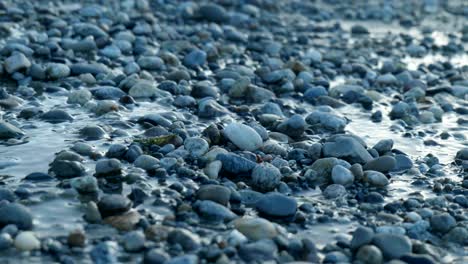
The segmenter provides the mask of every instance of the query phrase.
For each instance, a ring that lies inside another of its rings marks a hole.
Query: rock
[[[193,254],[187,254],[181,256],[175,257],[164,263],[167,264],[195,264],[199,263],[199,259],[197,255]]]
[[[309,168],[310,169],[306,171],[305,175],[307,179],[312,185],[317,186],[321,186],[326,185],[332,181],[331,177],[333,168],[337,165],[341,165],[346,168],[350,167],[349,163],[343,161],[336,158],[323,158],[315,161]]]
[[[189,152],[191,156],[197,158],[203,155],[207,152],[209,148],[209,144],[208,143],[205,139],[196,137],[191,137],[193,138],[187,138],[184,142],[184,148]]]
[[[116,242],[112,241],[104,241],[106,242],[101,242],[93,247],[89,254],[90,254],[91,259],[95,264],[114,263],[118,263],[117,259],[118,251],[118,246]]]
[[[292,138],[301,136],[304,132],[306,123],[304,119],[301,115],[295,114],[288,119],[282,122],[278,127],[278,131],[279,131],[289,136],[294,137]]]
[[[221,6],[213,3],[208,3],[210,4],[204,4],[199,7],[198,11],[198,15],[203,19],[212,22],[218,23],[222,23],[227,22],[228,18],[228,15],[225,9]]]
[[[31,63],[25,55],[21,53],[16,53],[5,59],[4,64],[5,70],[10,74],[11,74],[20,70],[29,68],[31,65]]]
[[[13,239],[12,239],[10,234],[6,233],[2,233],[1,235],[0,233],[0,251],[2,251],[10,248],[13,243]]]
[[[151,156],[147,155],[140,155],[133,163],[134,166],[142,169],[147,170],[155,169],[159,164],[159,160]]]
[[[326,157],[334,157],[346,160],[352,163],[365,163],[373,159],[372,157],[362,145],[358,141],[353,138],[349,137],[340,137],[335,138],[335,142],[326,142],[323,146],[323,155]]]
[[[260,136],[254,129],[246,125],[238,123],[230,123],[224,130],[224,135],[240,149],[250,151],[254,151],[261,147],[263,144],[262,138]]]
[[[114,175],[120,175],[122,170],[122,166],[121,162],[117,159],[113,158],[109,159],[103,159],[99,160],[96,164],[96,168],[95,169],[97,178],[98,177]]]
[[[468,241],[468,229],[464,227],[458,226],[460,227],[455,227],[451,229],[448,233],[444,235],[443,239],[446,241],[454,243],[457,243],[461,245],[466,245],[466,241]]]
[[[90,101],[92,97],[92,96],[91,92],[85,89],[80,89],[82,90],[72,91],[68,97],[67,102],[69,104],[75,104],[84,105]]]
[[[406,255],[401,257],[400,260],[405,262],[406,263],[421,263],[434,264],[438,262],[430,255],[428,254],[408,254]]]
[[[395,167],[390,171],[399,172],[411,169],[413,167],[413,163],[406,155],[400,154],[398,154],[394,156],[394,157],[396,161],[396,164]]]
[[[371,185],[378,187],[384,187],[388,185],[389,183],[389,182],[386,176],[380,172],[376,171],[372,171],[370,170],[364,172],[364,176],[368,183]]]
[[[120,89],[116,87],[110,86],[100,86],[93,90],[93,94],[97,100],[116,100],[126,95],[126,93]]]
[[[382,252],[384,257],[388,259],[397,259],[403,256],[412,252],[412,245],[411,240],[407,237],[403,235],[397,234],[384,233],[380,233],[375,235],[373,239],[373,244],[377,246]]]
[[[16,197],[13,191],[9,189],[5,188],[0,188],[0,202],[5,200],[9,202],[14,202],[16,199]]]
[[[226,108],[222,106],[213,99],[211,98],[205,98],[201,100],[200,100],[198,104],[198,116],[204,118],[210,118],[223,116],[229,113],[229,112]]]
[[[86,237],[85,233],[81,230],[77,230],[70,232],[67,238],[68,245],[71,247],[85,247],[86,243]]]
[[[468,160],[468,148],[464,148],[458,151],[457,152],[455,158],[455,163],[460,164],[462,164],[462,162]],[[1,127],[0,129],[0,136],[1,134]]]
[[[41,119],[51,123],[58,123],[70,121],[73,121],[74,118],[64,110],[54,109],[56,110],[51,110],[45,113],[41,116]]]
[[[183,64],[188,67],[191,68],[195,68],[203,66],[206,63],[207,55],[205,51],[197,49],[194,49],[185,56],[183,60]]]
[[[335,115],[331,113],[320,111],[315,111],[308,115],[305,119],[307,123],[311,125],[315,125],[319,126],[324,129],[327,130],[331,131],[335,133],[343,132],[345,127],[347,123],[346,119],[343,118]]]
[[[262,218],[243,217],[234,221],[235,228],[249,239],[252,240],[271,239],[277,236],[278,232],[274,224],[267,220]]]
[[[327,186],[323,192],[324,197],[328,199],[335,199],[343,196],[347,194],[346,190],[344,186],[339,184],[332,184],[328,186]]]
[[[123,240],[124,241],[123,245],[125,250],[129,252],[137,252],[142,250],[145,246],[145,237],[142,231],[133,231],[124,235]]]
[[[186,229],[180,228],[173,230],[169,233],[167,238],[167,242],[171,244],[179,244],[185,250],[190,251],[198,249],[201,245],[201,242],[199,237],[195,234]]]
[[[166,263],[170,260],[170,256],[163,250],[158,248],[154,248],[152,249],[151,249],[145,253],[143,263],[146,264],[162,264]]]
[[[333,183],[338,184],[345,186],[347,186],[351,185],[354,181],[354,176],[351,171],[344,167],[340,165],[337,165],[333,167],[331,174],[331,176]]]
[[[230,189],[226,187],[219,185],[210,184],[208,185],[202,185],[199,189],[196,194],[196,198],[200,200],[210,200],[218,203],[223,205],[227,205],[229,201],[231,193]]]
[[[119,230],[120,231],[129,231],[134,230],[137,224],[138,224],[142,217],[141,216],[138,212],[134,211],[127,211],[129,212],[123,214],[117,215],[109,216],[104,219],[104,223],[105,223]]]
[[[101,127],[93,125],[88,125],[80,130],[80,135],[84,137],[87,140],[97,140],[102,138],[106,136],[106,133]]]
[[[150,81],[144,80],[140,81],[139,81],[131,87],[129,91],[129,95],[134,98],[150,98],[163,97],[164,92],[158,89],[154,83]]]
[[[390,156],[381,156],[366,163],[363,167],[364,170],[369,170],[378,171],[384,173],[388,172],[394,169],[396,165],[396,159]]]
[[[16,225],[20,229],[24,230],[28,230],[32,229],[33,225],[33,217],[29,209],[21,204],[15,203],[0,203],[0,229],[7,225],[12,224]]]
[[[209,200],[202,200],[204,201],[198,200],[200,201],[195,202],[193,206],[200,216],[209,221],[218,222],[227,222],[237,218],[237,215],[224,206],[222,205]]]
[[[261,262],[266,262],[274,259],[277,254],[278,249],[275,243],[270,239],[265,239],[245,244],[241,244],[238,253],[244,261],[248,262],[252,262],[256,261]]]
[[[25,134],[22,130],[11,124],[3,121],[0,121],[0,139],[20,138],[21,137],[25,135]]]
[[[211,179],[217,179],[218,177],[218,175],[222,167],[222,162],[218,160],[217,160],[210,162],[204,169],[204,173]]]
[[[394,143],[392,139],[383,139],[385,140],[381,140],[372,148],[378,151],[377,152],[381,155],[385,154],[386,153],[391,151],[393,147]]]
[[[295,199],[291,198],[279,193],[267,193],[256,202],[255,206],[259,213],[263,215],[268,218],[286,218],[293,217],[297,210],[297,203]]]
[[[15,247],[19,250],[24,251],[30,251],[34,250],[39,249],[41,244],[40,242],[36,237],[33,232],[27,231],[18,234],[15,239],[14,242]]]
[[[47,66],[46,72],[50,79],[59,79],[64,78],[69,76],[71,71],[69,67],[65,64],[59,63],[49,63]]]
[[[70,183],[72,187],[72,188],[76,189],[79,193],[85,194],[90,193],[96,193],[99,189],[98,185],[97,180],[95,177],[89,176],[83,176],[85,177],[80,177],[72,179]]]
[[[80,162],[67,160],[55,160],[51,165],[49,171],[54,173],[56,177],[61,178],[72,178],[81,176],[85,174],[86,170],[86,169]]]
[[[447,233],[451,228],[455,227],[456,223],[456,221],[450,214],[446,213],[440,213],[442,214],[437,214],[433,215],[430,219],[431,229],[434,231],[442,233]]]
[[[370,245],[366,245],[362,247],[361,247],[356,254],[356,259],[360,261],[360,263],[367,264],[379,264],[383,263],[383,256],[381,251],[376,246]]]
[[[372,242],[374,235],[374,231],[370,228],[362,226],[360,226],[354,231],[353,236],[350,245],[351,249],[357,249]]]
[[[268,163],[264,163],[262,164],[257,164],[253,170],[251,175],[252,179],[252,187],[263,192],[272,191],[277,187],[281,180],[282,175],[278,168]]]
[[[117,215],[122,214],[126,212],[131,208],[132,204],[132,202],[127,198],[121,195],[116,194],[112,194],[110,195],[106,195],[101,198],[97,205],[102,216],[104,217]]]
[[[218,154],[216,158],[222,163],[222,168],[226,171],[233,174],[243,173],[251,171],[256,165],[256,163],[238,155],[228,153],[230,154]]]
[[[164,65],[164,61],[160,58],[155,56],[141,56],[137,61],[138,65],[143,69],[154,71],[160,70],[163,69]]]

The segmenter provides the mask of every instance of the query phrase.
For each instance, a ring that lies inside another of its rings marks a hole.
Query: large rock
[[[387,233],[381,233],[374,236],[373,240],[373,244],[377,246],[382,252],[385,258],[390,259],[397,259],[403,256],[412,252],[412,244],[410,239],[404,235]]]
[[[32,229],[33,225],[33,217],[28,208],[20,204],[14,203],[0,203],[0,228],[1,228],[7,225],[12,224],[16,225],[20,229],[27,230]]]
[[[256,208],[260,214],[268,218],[289,218],[294,216],[297,210],[297,203],[295,199],[284,195],[279,193],[273,193],[273,192],[265,195],[256,202]]]
[[[11,124],[3,121],[0,121],[0,139],[4,139],[17,138],[21,137],[25,134],[24,133],[22,130]]]
[[[115,194],[110,194],[112,195],[107,195],[103,196],[99,202],[97,203],[100,212],[103,217],[118,215],[122,214],[126,212],[131,208],[132,204],[132,202],[127,198],[121,195]]]
[[[364,146],[355,139],[351,137],[337,137],[334,142],[326,142],[323,146],[323,153],[325,157],[334,157],[346,160],[352,163],[360,163],[364,164],[372,160],[372,157],[364,147]]]
[[[252,128],[246,125],[238,123],[230,123],[224,130],[224,135],[240,149],[243,150],[252,151],[256,150],[262,146],[263,142],[261,136]]]
[[[200,187],[196,194],[197,199],[202,200],[210,200],[218,203],[223,205],[227,205],[229,201],[231,193],[230,189],[226,187],[219,185],[210,184],[208,185],[204,185]]]
[[[222,164],[222,168],[226,171],[233,174],[244,173],[251,171],[256,165],[256,163],[252,161],[238,155],[229,153],[225,154],[222,153],[217,155],[217,160],[221,161]]]
[[[255,189],[266,192],[266,191],[270,191],[274,190],[281,180],[282,175],[279,169],[268,163],[260,164],[256,165],[252,172],[252,185]]]
[[[252,240],[270,239],[275,237],[279,234],[274,224],[267,220],[262,218],[244,217],[234,221],[234,225],[237,230],[243,234],[248,238]]]

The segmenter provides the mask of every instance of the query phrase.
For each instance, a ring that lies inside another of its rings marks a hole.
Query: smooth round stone
[[[383,256],[381,251],[376,246],[370,245],[366,245],[362,247],[361,247],[356,254],[356,259],[360,261],[365,264],[379,264],[383,262]]]
[[[67,101],[68,104],[75,104],[84,105],[90,101],[92,97],[92,95],[90,91],[86,89],[82,89],[80,90],[74,91],[69,94]]]
[[[74,118],[69,114],[66,111],[57,109],[55,110],[51,110],[45,113],[40,118],[48,122],[54,123],[58,123],[70,121],[73,121]]]
[[[373,158],[360,142],[351,137],[339,136],[332,142],[326,142],[323,146],[323,155],[326,157],[333,157],[343,159],[348,161],[352,163],[365,163],[370,161]]]
[[[343,196],[347,194],[346,190],[344,186],[339,184],[332,184],[328,186],[327,186],[323,192],[323,196],[328,199],[335,199]]]
[[[69,67],[65,64],[59,63],[49,63],[46,70],[48,76],[52,79],[57,79],[64,78],[69,76],[71,71]]]
[[[206,166],[204,169],[204,173],[211,179],[217,179],[220,171],[222,167],[222,162],[218,160],[215,160],[206,165]]]
[[[177,244],[181,245],[184,250],[195,250],[199,248],[201,243],[200,238],[194,233],[186,229],[180,228],[176,229],[175,229],[168,234],[167,238],[167,242],[171,244]]]
[[[252,172],[252,186],[256,189],[265,192],[274,190],[280,182],[282,176],[280,170],[274,166],[268,163],[264,163],[256,165]]]
[[[124,249],[129,252],[137,252],[142,250],[145,246],[145,237],[142,231],[133,231],[124,235],[123,239],[124,243]]]
[[[252,128],[246,125],[238,123],[230,123],[224,130],[224,135],[240,149],[250,151],[254,151],[261,147],[263,143],[261,136]]]
[[[208,200],[197,200],[193,205],[193,207],[197,212],[200,216],[209,221],[218,222],[226,222],[231,221],[238,216],[224,206],[218,203]]]
[[[208,185],[202,185],[196,194],[196,198],[200,200],[210,200],[218,203],[223,205],[227,205],[229,201],[231,193],[230,189],[226,187],[220,185],[216,185],[210,184]]]
[[[102,159],[97,162],[96,165],[95,172],[96,170],[96,176],[104,176],[115,175],[119,175],[121,174],[122,166],[121,162],[117,159],[113,158],[109,159]]]
[[[1,203],[0,206],[0,228],[12,224],[16,225],[19,229],[26,230],[32,229],[33,225],[33,217],[29,209],[21,204],[15,203],[9,203],[5,204]]]
[[[390,156],[381,156],[366,163],[363,167],[364,170],[369,170],[378,171],[384,173],[388,172],[395,168],[396,164],[396,159]]]
[[[96,178],[91,176],[83,176],[85,177],[80,177],[72,179],[70,185],[71,183],[72,188],[76,189],[79,193],[94,193],[98,191],[99,190],[98,183]]]
[[[199,7],[198,11],[198,15],[202,18],[209,21],[217,23],[220,23],[227,22],[228,18],[228,15],[225,9],[221,6],[213,3],[208,3],[210,4],[204,4]]]
[[[82,136],[88,140],[97,140],[102,138],[106,136],[106,132],[101,127],[93,125],[90,125],[85,127],[80,130],[80,135]]]
[[[156,168],[159,164],[159,160],[149,155],[141,155],[134,161],[133,165],[136,167],[146,170],[150,170]]]
[[[4,139],[17,138],[21,137],[25,134],[22,130],[11,124],[0,120],[0,139]]]
[[[351,185],[354,181],[354,176],[351,171],[344,167],[340,165],[335,165],[332,170],[331,175],[333,183],[338,184],[345,186],[347,186]]]
[[[385,175],[380,172],[376,171],[369,170],[364,172],[364,176],[368,183],[371,185],[378,187],[384,187],[388,185],[389,183],[389,181]]]
[[[229,153],[227,154],[222,154],[222,153],[217,155],[217,159],[222,162],[222,168],[226,171],[233,174],[242,173],[244,173],[252,170],[256,165],[256,163],[241,156]]]
[[[456,225],[456,220],[450,214],[446,213],[441,213],[443,214],[439,214],[433,215],[430,219],[431,229],[437,232],[446,233],[452,228]]]
[[[278,232],[274,224],[267,220],[262,218],[243,217],[234,221],[234,225],[236,229],[248,238],[252,240],[271,239],[277,236]]]
[[[145,80],[138,82],[131,87],[128,93],[131,97],[136,98],[148,98],[157,97],[157,96],[160,91],[153,82]]]
[[[145,253],[145,254],[143,262],[145,264],[162,264],[167,263],[167,262],[170,258],[170,257],[164,250],[157,248],[153,248]]]
[[[51,165],[50,171],[54,173],[56,177],[61,178],[72,178],[81,176],[85,174],[86,170],[86,169],[81,163],[77,161],[63,160],[55,160]]]
[[[398,154],[394,156],[394,157],[396,161],[396,166],[391,170],[396,172],[408,170],[412,168],[413,167],[413,163],[410,158],[409,159],[406,155],[400,154]]]
[[[184,57],[183,62],[184,65],[190,68],[196,68],[202,66],[206,63],[207,55],[205,51],[197,49],[194,50],[190,52]]]
[[[10,248],[13,243],[13,239],[12,239],[10,234],[6,233],[1,233],[0,236],[0,250],[4,250]]]
[[[207,152],[209,148],[209,144],[208,143],[205,139],[196,137],[191,137],[193,138],[187,138],[184,142],[184,148],[189,152],[191,156],[195,157],[199,157],[203,155]]]
[[[14,244],[17,249],[23,251],[29,251],[39,249],[41,244],[39,240],[36,237],[33,232],[32,232],[26,231],[28,232],[22,232],[17,235],[14,241]]]
[[[84,247],[86,243],[86,236],[83,230],[79,230],[80,229],[70,232],[67,238],[68,245],[71,247]]]
[[[295,199],[284,195],[279,193],[267,193],[256,202],[255,206],[259,213],[267,217],[276,218],[286,218],[294,216],[297,210],[297,203]]]
[[[81,155],[88,156],[94,155],[93,154],[95,149],[94,148],[94,147],[88,144],[81,142],[76,142],[71,149],[72,150]]]
[[[301,115],[295,114],[288,119],[286,120],[278,126],[278,130],[283,133],[294,138],[299,137],[304,133],[305,129],[306,123],[304,119]]]
[[[16,196],[15,194],[12,190],[5,188],[0,188],[0,202],[5,200],[9,202],[14,202],[16,200]]]
[[[24,54],[20,53],[17,53],[5,59],[4,64],[5,70],[10,74],[11,74],[20,70],[28,68],[31,66],[31,63]]]
[[[364,245],[369,244],[371,243],[374,235],[374,231],[370,228],[362,226],[360,226],[354,231],[352,239],[350,243],[350,247],[353,249],[356,249]]]
[[[403,256],[412,252],[412,245],[411,240],[407,237],[403,235],[397,234],[384,233],[380,233],[375,235],[373,239],[373,244],[377,246],[382,252],[384,257],[390,259],[397,259]]]
[[[245,261],[249,263],[253,262],[257,262],[264,263],[274,259],[277,253],[278,249],[275,243],[270,239],[261,240],[245,244],[241,244],[238,251],[239,256]]]
[[[97,205],[102,216],[104,217],[122,214],[126,212],[131,208],[132,204],[132,202],[127,198],[121,195],[116,194],[112,194],[110,195],[106,195],[101,198]]]

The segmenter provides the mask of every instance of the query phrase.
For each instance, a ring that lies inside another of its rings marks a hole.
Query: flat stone
[[[295,199],[284,195],[279,193],[267,193],[256,202],[256,208],[259,212],[261,214],[268,218],[286,218],[293,217],[297,210],[297,203]]]
[[[381,233],[375,235],[373,239],[373,244],[377,246],[382,252],[384,257],[388,259],[397,259],[403,256],[412,252],[412,245],[411,240],[407,237],[403,235],[386,233]]]
[[[259,149],[263,145],[263,141],[259,134],[252,128],[246,125],[238,123],[230,123],[223,131],[225,136],[232,142],[241,150],[253,151]]]

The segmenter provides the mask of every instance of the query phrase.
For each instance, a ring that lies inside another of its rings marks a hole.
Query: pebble
[[[327,186],[323,192],[324,197],[328,199],[335,199],[343,196],[347,194],[346,190],[344,186],[339,184],[332,184],[328,186]]]
[[[337,137],[334,142],[326,142],[323,146],[323,155],[326,157],[334,157],[346,160],[352,163],[359,163],[363,164],[372,160],[372,157],[362,145],[356,140],[350,137]]]
[[[96,176],[99,177],[114,175],[120,175],[122,170],[122,166],[121,162],[117,159],[113,158],[109,159],[102,159],[97,162],[96,165],[95,172],[96,170]]]
[[[437,232],[446,233],[452,228],[456,226],[456,221],[450,214],[446,213],[441,213],[443,214],[436,214],[431,217],[430,220],[431,229]]]
[[[134,166],[145,170],[150,170],[156,168],[159,164],[159,160],[151,156],[147,155],[141,155],[133,162]]]
[[[370,228],[362,226],[360,226],[354,231],[353,236],[350,245],[351,249],[357,249],[363,246],[371,243],[374,236],[374,231]]]
[[[249,172],[249,171],[253,170],[256,165],[256,163],[252,161],[238,155],[229,153],[230,154],[223,154],[221,153],[216,156],[217,160],[221,161],[222,165],[222,169],[228,172],[233,174]]]
[[[361,247],[356,254],[356,259],[361,262],[367,264],[378,264],[383,263],[383,256],[381,251],[376,246],[370,245],[366,245],[362,247]]]
[[[284,195],[279,193],[267,193],[258,200],[255,204],[255,206],[259,213],[267,218],[289,218],[295,215],[297,208],[297,203],[295,199]]]
[[[384,173],[388,172],[394,169],[396,165],[396,159],[390,156],[381,156],[366,163],[363,167],[364,170],[369,170],[378,171]]]
[[[234,221],[235,228],[249,239],[252,240],[271,239],[277,236],[278,232],[274,224],[267,220],[262,218],[243,217],[238,219]]]
[[[103,196],[97,204],[99,211],[103,217],[118,215],[126,212],[131,208],[132,204],[132,202],[127,198],[121,195],[115,194],[110,194],[112,195],[107,195]]]
[[[91,176],[85,176],[83,177],[73,178],[70,183],[72,188],[76,189],[79,193],[87,194],[85,193],[95,193],[99,191],[98,183],[96,178]]]
[[[252,171],[251,178],[252,176],[252,185],[254,188],[263,192],[266,192],[274,190],[277,187],[281,180],[282,175],[279,169],[272,165],[267,163],[266,163],[256,165]]]
[[[137,252],[143,250],[145,246],[145,237],[142,231],[133,231],[124,235],[123,238],[124,243],[123,244],[125,250],[131,252]]]
[[[337,165],[333,167],[331,174],[331,176],[333,183],[338,184],[345,186],[347,186],[351,185],[354,181],[354,176],[351,171],[344,167],[340,165]]]
[[[30,251],[38,249],[40,249],[41,243],[36,237],[34,233],[29,231],[25,231],[20,233],[15,237],[14,244],[17,249],[23,251]]]
[[[24,54],[20,53],[16,53],[5,59],[4,64],[5,70],[10,74],[11,74],[20,70],[29,68],[31,66],[31,62],[29,60]]]
[[[382,233],[380,234],[376,234],[373,239],[373,244],[377,246],[381,250],[384,257],[390,259],[397,259],[407,254],[412,252],[412,244],[410,239],[406,236],[397,234]]]
[[[205,154],[208,150],[209,149],[209,145],[207,141],[205,139],[196,137],[191,137],[193,138],[187,138],[184,142],[184,147],[188,152],[189,150],[190,155],[196,158],[200,157]]]
[[[196,194],[197,199],[202,200],[210,200],[226,206],[228,204],[231,194],[231,192],[229,188],[220,185],[208,184],[209,185],[204,185],[200,187]]]
[[[29,230],[33,228],[33,216],[29,209],[21,204],[15,203],[0,203],[0,227],[3,227],[7,225],[12,224],[16,225],[20,229],[25,230]]]
[[[193,206],[198,213],[198,214],[204,218],[209,221],[218,222],[226,222],[234,220],[238,216],[224,206],[215,202],[208,200],[204,200],[202,201],[198,201],[193,204]]]
[[[0,120],[0,139],[4,139],[17,138],[24,136],[25,134],[22,130],[11,124]]]
[[[246,125],[238,123],[230,123],[223,131],[225,136],[232,142],[241,150],[254,151],[261,147],[263,144],[262,138],[260,136],[254,129]]]
[[[364,176],[368,183],[372,185],[373,186],[380,187],[384,187],[388,185],[389,183],[389,181],[385,175],[380,172],[376,171],[369,170],[364,172]]]

